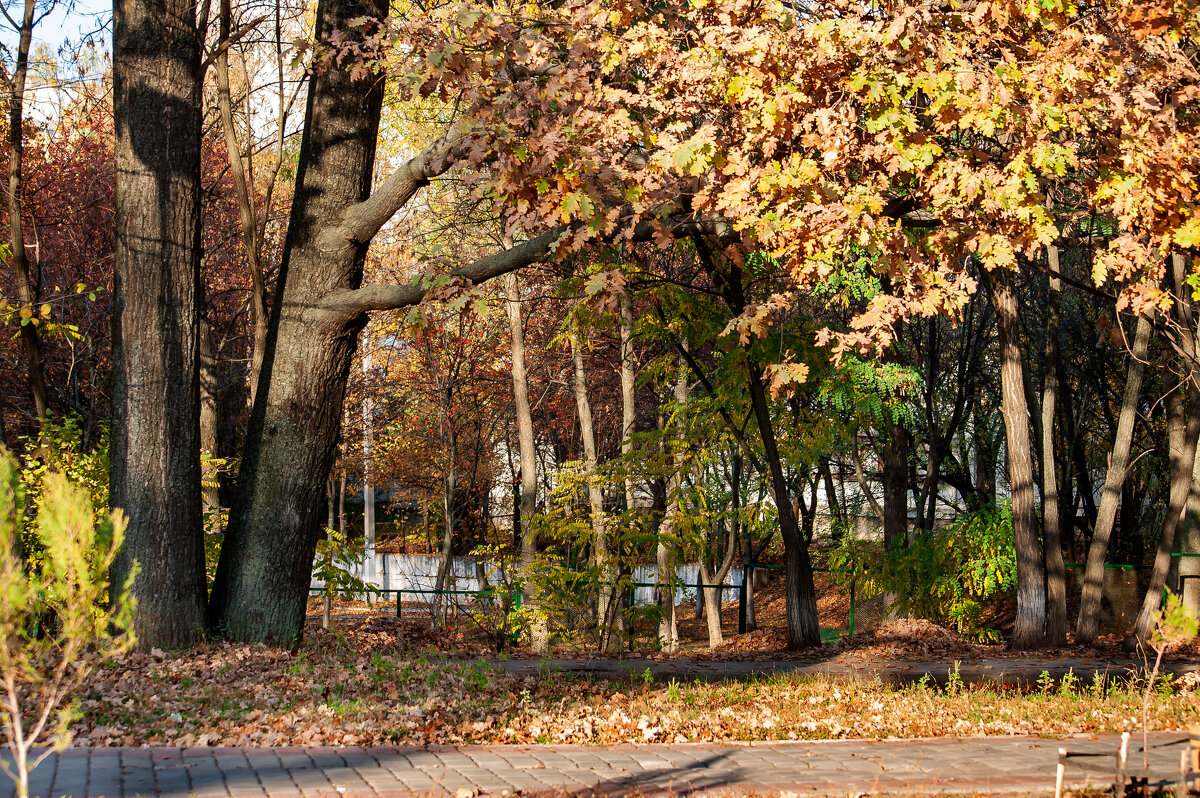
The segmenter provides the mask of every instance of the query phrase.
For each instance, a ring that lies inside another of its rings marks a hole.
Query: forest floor
[[[1055,736],[1110,734],[1140,729],[1146,676],[1143,667],[1121,665],[1109,674],[1080,679],[1080,670],[1051,670],[1058,663],[1113,663],[1119,654],[1115,639],[1096,649],[1071,648],[1030,657],[970,642],[924,621],[900,621],[860,632],[817,651],[787,658],[777,630],[732,637],[727,651],[709,652],[692,632],[684,653],[670,659],[624,659],[634,667],[608,673],[570,672],[584,657],[525,660],[534,667],[521,671],[522,650],[495,655],[470,623],[434,632],[419,618],[398,618],[389,606],[366,611],[339,605],[332,630],[320,629],[319,602],[313,602],[303,645],[296,652],[213,642],[182,653],[131,654],[103,666],[78,698],[73,744],[83,746],[337,746],[464,744],[609,744],[911,738],[1025,734]],[[1150,729],[1176,730],[1200,723],[1200,657],[1194,646],[1169,653],[1167,661],[1189,673],[1160,680],[1148,699]],[[845,672],[761,672],[714,680],[699,671],[724,668],[741,660],[766,671],[778,663],[801,667],[841,664]],[[970,682],[961,675],[973,667],[1039,674],[1022,687]],[[942,666],[945,679],[883,679],[877,667],[915,662]],[[687,672],[664,677],[643,662],[691,666]]]

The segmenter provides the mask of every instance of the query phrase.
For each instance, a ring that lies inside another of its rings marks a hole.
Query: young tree
[[[23,169],[25,121],[24,105],[33,30],[54,8],[54,2],[39,11],[35,0],[24,0],[22,13],[19,21],[10,16],[8,8],[0,7],[5,17],[18,34],[17,50],[12,74],[0,73],[0,83],[8,92],[9,129],[8,133],[9,157],[7,206],[9,234],[8,262],[16,285],[22,320],[19,334],[24,350],[30,388],[38,418],[43,418],[47,413],[49,402],[42,362],[42,345],[35,317],[38,312],[25,241],[22,201],[25,191]]]

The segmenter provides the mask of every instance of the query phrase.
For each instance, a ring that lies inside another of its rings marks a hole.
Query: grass
[[[210,645],[164,659],[132,654],[100,671],[78,700],[79,716],[72,728],[78,742],[91,745],[188,745],[204,734],[215,745],[320,745],[476,743],[595,743],[778,740],[1024,734],[1116,733],[1138,729],[1144,678],[1081,680],[1072,673],[1057,681],[1046,674],[1032,691],[966,685],[953,671],[944,688],[926,680],[909,686],[783,674],[717,682],[654,679],[639,671],[615,682],[560,674],[536,677],[507,674],[478,661],[450,660],[431,648],[423,649],[381,636],[347,638],[344,634],[312,633],[296,654],[257,646]],[[1166,681],[1156,689],[1149,708],[1151,729],[1176,729],[1200,722],[1200,701]]]

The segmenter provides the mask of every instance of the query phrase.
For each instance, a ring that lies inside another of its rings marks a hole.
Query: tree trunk
[[[198,354],[199,345],[200,243],[201,38],[196,28],[195,4],[178,0],[117,0],[114,6],[114,113],[116,144],[115,230],[112,353],[112,432],[109,503],[129,518],[125,544],[112,570],[112,585],[122,586],[136,563],[140,568],[132,593],[137,602],[134,625],[140,648],[174,648],[194,643],[203,626],[206,588],[201,505]],[[301,620],[305,592],[299,592]]]
[[[435,630],[449,614],[448,608],[454,597],[448,599],[443,591],[452,590],[454,586],[453,573],[453,546],[455,527],[455,494],[457,487],[455,463],[457,452],[457,436],[451,427],[448,442],[448,464],[443,482],[443,502],[444,522],[441,561],[434,588],[433,617],[433,625]]]
[[[1184,606],[1193,616],[1200,615],[1200,450],[1194,460],[1192,476],[1184,516],[1181,521],[1179,552],[1185,556],[1179,557],[1178,570],[1180,581],[1180,589]]]
[[[678,648],[678,633],[676,613],[676,565],[677,537],[681,510],[682,470],[684,466],[684,455],[681,447],[686,437],[686,427],[684,411],[689,395],[687,369],[683,357],[678,356],[674,393],[677,421],[676,426],[679,445],[675,452],[666,491],[667,508],[664,521],[659,530],[656,547],[656,582],[659,593],[660,613],[658,636],[661,650],[673,654]],[[664,446],[669,438],[664,434]]]
[[[890,426],[890,433],[883,450],[883,485],[884,491],[883,514],[883,540],[885,549],[889,552],[906,545],[909,527],[907,482],[910,434],[903,424],[896,420]],[[890,620],[895,616],[896,595],[886,592],[883,596],[884,618]],[[869,486],[863,485],[863,490],[868,492]]]
[[[218,453],[217,385],[216,362],[212,347],[211,332],[205,312],[201,307],[198,317],[199,355],[199,431],[201,453],[215,459]],[[220,508],[218,476],[210,466],[208,475],[201,469],[204,516],[209,519],[214,528],[205,532],[220,532],[219,513]]]
[[[537,551],[537,529],[531,522],[536,513],[537,491],[537,462],[525,356],[524,329],[521,316],[520,294],[516,274],[510,273],[501,280],[505,296],[511,343],[512,373],[520,459],[520,489],[518,509],[525,528],[521,541],[521,559],[523,586],[523,601],[533,616],[530,630],[532,651],[539,654],[549,653],[549,636],[546,620],[538,610],[533,570]]]
[[[1076,642],[1089,646],[1098,635],[1105,562],[1119,500],[1127,472],[1139,397],[1142,384],[1151,331],[1151,322],[1145,317],[1139,317],[1133,343],[1126,383],[1111,455],[1086,561],[1080,608],[1076,628]]]
[[[1149,585],[1135,626],[1125,641],[1126,649],[1133,649],[1149,640],[1162,604],[1162,594],[1171,565],[1177,534],[1191,490],[1200,425],[1200,384],[1197,380],[1196,358],[1200,353],[1197,347],[1197,323],[1191,299],[1192,289],[1186,285],[1186,259],[1181,253],[1175,253],[1171,260],[1171,272],[1176,293],[1175,306],[1182,335],[1176,345],[1178,374],[1172,371],[1170,365],[1164,367],[1164,384],[1167,394],[1167,412],[1170,471],[1169,502],[1162,528]]]
[[[1042,647],[1045,643],[1046,598],[1042,552],[1037,529],[1034,501],[1034,487],[1029,428],[1029,414],[1024,392],[1023,368],[1020,351],[1017,298],[1010,270],[998,269],[988,275],[992,303],[996,314],[1000,353],[1002,409],[1005,426],[1015,543],[1018,569],[1017,614],[1011,644],[1014,649],[1021,650]]]
[[[1061,295],[1061,282],[1058,276],[1059,266],[1058,248],[1052,245],[1047,248],[1048,262],[1050,274],[1048,288],[1049,292],[1045,339],[1045,383],[1041,408],[1044,553],[1046,578],[1046,645],[1059,648],[1067,643],[1066,576],[1062,550],[1054,436],[1059,354],[1059,306]]]
[[[332,465],[349,370],[364,314],[326,305],[330,291],[358,288],[371,233],[350,235],[351,209],[369,195],[384,83],[374,77],[355,81],[346,69],[333,68],[320,71],[311,78],[291,216],[276,286],[258,391],[248,427],[238,485],[212,597],[211,626],[231,639],[296,647],[302,635],[306,592],[320,526],[320,494],[313,490]],[[316,9],[315,40],[322,43],[356,17],[383,18],[388,12],[384,0],[322,0]]]
[[[620,375],[622,406],[622,433],[621,450],[625,463],[626,475],[624,481],[624,505],[627,513],[632,513],[635,506],[634,488],[635,483],[630,474],[633,445],[632,437],[635,432],[636,422],[635,390],[636,374],[633,345],[634,319],[632,300],[627,292],[621,294],[619,300],[620,332]],[[617,620],[618,626],[623,634],[628,631],[623,613]],[[622,600],[622,607],[626,607],[627,602]]]
[[[232,113],[228,60],[231,41],[231,0],[221,0],[219,40],[220,51],[214,63],[219,116],[233,179],[239,215],[238,220],[251,279],[251,316],[253,333],[248,380],[250,407],[254,403],[267,335],[268,321],[265,302],[265,290],[261,248],[258,236],[258,222],[252,195],[253,187],[248,184],[245,167]]]
[[[36,10],[35,0],[25,0],[21,21],[13,77],[9,87],[9,120],[8,143],[10,147],[7,206],[9,226],[9,265],[12,271],[19,303],[23,313],[27,310],[30,316],[22,321],[19,332],[25,357],[31,393],[38,419],[44,418],[48,408],[48,396],[43,369],[41,340],[34,319],[41,317],[30,277],[29,261],[25,250],[22,209],[23,191],[23,109],[30,50]]]
[[[622,293],[620,299],[620,374],[622,405],[622,434],[621,451],[624,458],[629,459],[633,452],[632,436],[635,431],[636,421],[635,390],[636,374],[632,340],[634,329],[634,319],[632,301],[628,293]],[[634,482],[628,475],[625,480],[625,503],[627,511],[634,508]],[[626,463],[627,470],[631,467]]]
[[[584,473],[586,481],[594,536],[593,546],[600,577],[599,596],[597,615],[602,650],[610,651],[619,650],[620,643],[615,633],[617,627],[614,588],[616,576],[603,509],[603,494],[596,478],[598,462],[595,441],[593,421],[587,387],[582,349],[581,332],[577,327],[571,336],[571,349],[573,368],[573,386],[580,426],[584,457]]]
[[[1177,531],[1189,494],[1197,447],[1197,437],[1200,433],[1200,403],[1197,399],[1195,383],[1189,379],[1185,388],[1181,386],[1172,391],[1171,381],[1178,385],[1177,379],[1164,380],[1168,388],[1167,403],[1170,473],[1169,499],[1149,583],[1140,612],[1133,628],[1125,641],[1125,647],[1132,650],[1149,639],[1162,603],[1162,595],[1175,546]],[[1186,396],[1180,395],[1186,389]]]
[[[363,473],[363,490],[364,512],[363,520],[364,536],[364,548],[369,564],[373,562],[376,543],[375,512],[375,493],[372,481],[374,402],[371,394],[370,378],[372,371],[372,344],[369,326],[363,329],[363,347],[362,368],[363,372],[362,423]]]
[[[725,533],[725,524],[719,518],[713,529],[712,549],[716,556],[723,558],[717,561],[717,567],[715,571],[709,569],[706,562],[706,553],[699,558],[701,580],[704,585],[703,592],[708,631],[708,643],[710,650],[723,646],[723,634],[721,626],[721,598],[723,590],[717,586],[723,584],[732,566],[736,550],[737,535],[735,528],[730,528],[727,537]],[[721,548],[724,543],[726,550],[722,557]]]
[[[807,543],[802,537],[794,511],[780,458],[761,370],[753,358],[748,358],[749,384],[752,407],[762,440],[785,550],[786,582],[787,647],[792,650],[821,646],[821,642],[812,567]]]

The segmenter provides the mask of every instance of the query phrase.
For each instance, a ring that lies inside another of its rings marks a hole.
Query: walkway
[[[393,796],[432,795],[456,798],[510,794],[652,795],[821,793],[854,794],[862,791],[900,793],[970,792],[1023,793],[1053,791],[1058,747],[1106,754],[1099,757],[1072,759],[1066,778],[1069,786],[1112,784],[1115,737],[1063,740],[1020,737],[869,742],[853,741],[736,745],[697,744],[594,747],[580,746],[468,746],[429,748],[315,749],[70,749],[52,758],[32,775],[32,795],[71,796],[227,796]],[[1159,733],[1152,735],[1151,775],[1174,782],[1180,747],[1153,747],[1188,735]],[[1141,763],[1140,747],[1131,744],[1131,765]]]

